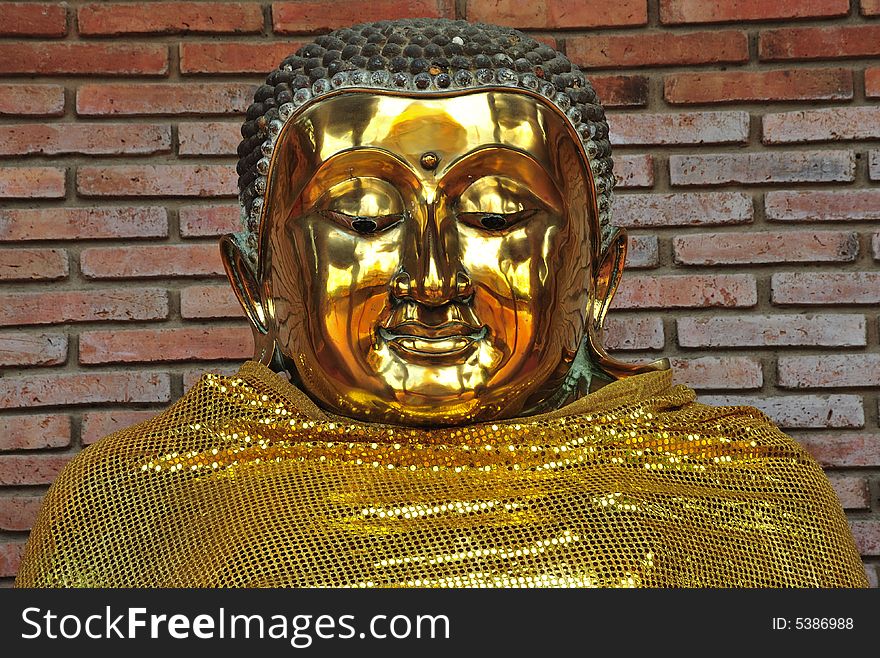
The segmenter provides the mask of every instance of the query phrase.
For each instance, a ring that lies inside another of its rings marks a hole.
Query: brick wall
[[[609,111],[620,183],[615,216],[633,234],[629,268],[608,327],[608,340],[620,357],[638,359],[671,356],[680,381],[693,385],[709,403],[750,403],[764,410],[828,468],[875,586],[880,565],[880,326],[880,107],[880,1],[874,0],[377,0],[278,2],[162,2],[148,8],[113,2],[3,3],[0,25],[0,546],[0,580],[9,585],[41,496],[66,461],[83,447],[115,429],[148,418],[176,398],[207,368],[229,371],[251,354],[251,336],[222,274],[216,237],[236,227],[234,155],[241,115],[256,84],[307,36],[365,19],[429,15],[492,21],[530,30],[587,69]]]

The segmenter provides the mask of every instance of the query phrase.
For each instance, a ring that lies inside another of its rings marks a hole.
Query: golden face
[[[332,412],[367,421],[412,424],[457,424],[511,417],[526,413],[558,390],[584,337],[591,297],[594,208],[588,174],[571,129],[557,111],[538,99],[515,91],[487,91],[442,98],[418,98],[363,92],[341,94],[315,104],[287,123],[276,144],[260,241],[259,296],[276,345],[310,397]]]

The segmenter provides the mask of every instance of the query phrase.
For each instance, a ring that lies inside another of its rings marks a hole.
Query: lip
[[[450,322],[436,326],[430,326],[415,322],[405,322],[390,328],[379,327],[378,334],[391,348],[408,356],[419,358],[444,358],[457,357],[465,353],[486,336],[489,329],[485,326],[478,328],[458,322]]]

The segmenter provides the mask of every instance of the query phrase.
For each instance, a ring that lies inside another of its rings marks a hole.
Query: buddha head
[[[420,19],[370,23],[323,35],[284,61],[257,91],[243,127],[238,166],[243,231],[223,237],[221,247],[226,272],[253,327],[257,360],[288,375],[317,405],[334,414],[363,421],[415,425],[453,425],[525,416],[551,410],[612,379],[660,367],[622,364],[608,356],[602,344],[602,324],[620,277],[626,254],[626,235],[611,225],[612,166],[605,114],[585,76],[561,54],[516,30],[461,21]]]

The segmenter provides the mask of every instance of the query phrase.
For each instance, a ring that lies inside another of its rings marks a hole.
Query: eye
[[[331,210],[322,210],[318,212],[326,218],[329,219],[342,226],[363,235],[369,235],[389,229],[404,219],[404,214],[400,213],[380,216],[366,216],[350,215],[339,211]]]
[[[507,213],[460,212],[457,219],[466,225],[486,231],[491,232],[502,232],[534,216],[538,211],[535,209],[527,209],[516,212]]]

